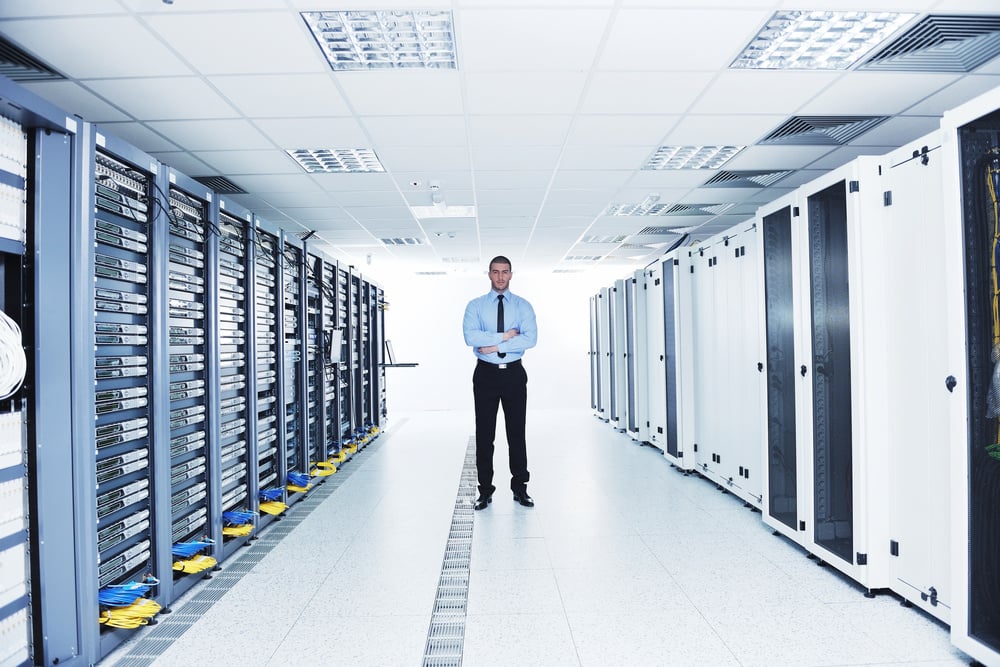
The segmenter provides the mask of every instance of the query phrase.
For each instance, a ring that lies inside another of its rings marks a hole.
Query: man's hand
[[[493,353],[498,352],[498,346],[495,345],[482,347],[477,348],[477,351],[482,354],[489,354]]]
[[[503,337],[503,341],[505,342],[518,335],[519,335],[519,330],[515,328],[505,331]]]

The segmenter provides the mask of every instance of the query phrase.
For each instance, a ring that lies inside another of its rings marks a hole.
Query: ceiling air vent
[[[193,179],[207,186],[214,192],[218,194],[247,194],[247,192],[239,186],[222,176],[200,176]]]
[[[422,245],[423,241],[419,238],[409,237],[401,238],[398,237],[394,238],[384,238],[379,240],[385,245],[400,246],[411,246]]]
[[[702,187],[725,188],[763,188],[771,185],[793,172],[786,170],[782,171],[721,171],[705,182]]]
[[[845,144],[886,120],[886,116],[796,116],[789,119],[758,143],[764,145],[838,145]]]
[[[621,243],[627,239],[628,235],[611,235],[607,236],[591,236],[585,237],[582,241],[583,243],[600,244],[617,244]]]
[[[722,203],[720,204],[676,204],[670,207],[666,212],[660,215],[717,215],[723,213],[734,205],[733,203]]]
[[[18,82],[53,80],[64,80],[64,76],[11,43],[0,37],[0,74]]]
[[[575,255],[564,257],[565,261],[578,262],[589,262],[598,261],[602,259],[603,255]]]
[[[636,232],[636,235],[662,235],[677,234],[681,233],[678,228],[666,227],[646,227]]]
[[[858,69],[927,72],[970,72],[987,62],[1000,55],[1000,16],[952,15],[929,15],[877,52],[862,64]]]

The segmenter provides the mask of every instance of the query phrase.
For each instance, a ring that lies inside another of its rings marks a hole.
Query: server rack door
[[[850,303],[848,272],[847,183],[840,182],[807,197],[810,289],[811,379],[813,421],[813,538],[815,543],[849,563],[854,563],[853,455],[854,446],[852,413]]]
[[[661,262],[656,262],[646,271],[646,287],[647,357],[646,372],[648,401],[647,405],[648,441],[661,449],[665,449],[667,424],[666,405],[666,356],[664,330],[663,270]]]
[[[307,240],[305,258],[305,332],[306,380],[305,386],[306,408],[306,435],[308,456],[305,467],[311,474],[317,470],[315,465],[326,460],[323,411],[324,407],[323,392],[322,354],[321,350],[322,342],[323,322],[321,282],[323,275],[323,261],[320,255],[310,249]]]
[[[675,460],[678,458],[679,448],[678,430],[678,363],[676,289],[676,263],[672,255],[661,261],[663,312],[664,368],[665,406],[665,425],[664,452]]]
[[[320,349],[320,382],[322,386],[321,397],[323,404],[322,412],[324,423],[323,427],[325,459],[332,462],[339,454],[339,416],[336,360],[340,350],[334,348],[339,333],[337,323],[337,271],[335,262],[323,259],[321,269],[322,315]]]
[[[354,330],[352,321],[351,284],[350,270],[347,265],[338,264],[338,286],[337,290],[338,310],[338,324],[340,332],[340,361],[338,366],[339,418],[339,444],[343,456],[349,453],[342,448],[350,448],[352,441],[354,396],[352,390],[352,359],[353,347],[352,343]]]
[[[611,346],[610,333],[611,325],[609,320],[610,312],[610,289],[602,288],[598,296],[597,304],[599,348],[600,352],[599,359],[600,382],[599,403],[598,409],[600,417],[605,421],[610,421],[613,400],[611,370]]]
[[[590,326],[590,347],[589,351],[590,373],[590,383],[591,407],[595,414],[599,416],[599,394],[600,388],[599,365],[598,337],[597,330],[598,326],[597,305],[597,296],[589,296]]]
[[[765,405],[760,377],[757,365],[759,361],[760,340],[759,303],[761,297],[757,278],[759,267],[758,240],[759,229],[755,224],[743,230],[731,245],[730,254],[736,261],[738,275],[736,292],[738,300],[733,309],[739,313],[741,337],[734,349],[739,351],[739,358],[733,366],[738,382],[733,385],[738,387],[744,404],[733,440],[740,445],[740,454],[735,463],[735,471],[745,500],[758,507],[762,507],[763,481],[762,466],[764,443],[760,420],[760,414]]]
[[[308,438],[305,427],[306,421],[305,392],[305,343],[306,325],[304,315],[305,294],[303,289],[305,256],[302,241],[283,233],[281,237],[281,288],[283,307],[281,315],[284,326],[281,348],[283,388],[279,427],[285,433],[284,452],[285,474],[282,482],[288,487],[305,488],[291,482],[290,476],[308,473]],[[289,503],[298,500],[302,493],[291,491],[287,497]]]
[[[764,291],[767,404],[766,453],[767,478],[766,499],[766,515],[792,531],[798,531],[798,472],[796,426],[796,379],[795,348],[792,213],[792,205],[786,205],[762,217]]]
[[[703,248],[694,256],[693,294],[695,397],[696,423],[696,464],[705,472],[714,471],[718,466],[716,411],[720,403],[725,403],[724,395],[727,390],[723,383],[719,383],[716,358],[726,352],[719,348],[720,326],[718,308],[724,315],[725,309],[721,304],[717,304],[716,283],[717,274],[715,248]]]
[[[945,242],[941,221],[944,217],[942,194],[943,170],[939,145],[925,140],[890,154],[883,164],[883,191],[891,193],[880,222],[884,245],[893,249],[878,257],[885,270],[878,275],[884,291],[885,326],[889,344],[885,345],[885,367],[889,384],[885,406],[890,465],[889,472],[890,538],[892,545],[893,590],[947,623],[951,605],[949,490],[941,481],[948,478],[949,461],[940,454],[947,449],[951,397],[943,380],[949,375],[947,355],[948,323],[945,261],[938,259]],[[914,158],[913,150],[930,145],[930,151]]]
[[[685,249],[679,249],[675,256],[675,291],[677,379],[676,384],[678,435],[678,455],[674,465],[685,471],[693,469],[695,457],[694,447],[695,437],[695,381],[693,348],[694,342],[692,253]]]
[[[636,413],[637,409],[636,382],[636,363],[637,359],[636,338],[636,280],[632,276],[624,280],[625,312],[624,318],[625,322],[625,387],[626,399],[624,403],[625,409],[625,418],[624,422],[625,430],[631,435],[637,431]]]
[[[996,265],[997,194],[1000,169],[1000,97],[995,90],[945,117],[945,144],[949,151],[946,184],[947,218],[961,229],[961,238],[955,233],[950,258],[955,266],[964,264],[964,337],[955,331],[949,349],[965,344],[965,367],[952,372],[947,384],[959,399],[966,398],[967,442],[962,453],[954,457],[953,491],[955,544],[954,607],[952,615],[952,639],[960,648],[989,665],[1000,662],[1000,552],[997,548],[1000,538],[996,509],[1000,504],[1000,426],[995,407],[995,351],[997,344]],[[963,292],[959,285],[951,285],[949,292],[955,299]],[[953,439],[962,434],[959,420],[954,419]]]
[[[612,295],[612,305],[613,309],[612,320],[613,325],[612,332],[613,346],[612,367],[615,389],[615,402],[612,423],[618,429],[625,430],[627,417],[628,382],[627,373],[627,342],[626,327],[627,315],[625,305],[625,280],[616,280]]]
[[[633,391],[635,398],[633,419],[636,425],[629,435],[641,442],[649,441],[649,398],[647,393],[649,360],[646,285],[645,270],[638,270],[633,274],[632,285],[634,289],[632,322],[634,351],[631,360],[633,367]]]

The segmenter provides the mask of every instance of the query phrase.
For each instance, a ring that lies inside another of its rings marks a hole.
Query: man
[[[476,425],[476,456],[479,486],[479,495],[474,510],[482,510],[492,502],[494,469],[493,460],[498,406],[502,403],[508,444],[513,499],[525,507],[534,507],[534,502],[525,489],[530,476],[527,467],[525,432],[527,376],[521,362],[524,351],[536,345],[537,331],[534,310],[528,301],[511,293],[508,289],[512,274],[510,260],[502,255],[490,261],[489,274],[492,288],[489,293],[470,301],[465,311],[463,326],[466,344],[472,347],[478,360],[473,379]]]

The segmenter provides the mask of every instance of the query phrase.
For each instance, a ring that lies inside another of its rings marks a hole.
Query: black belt
[[[477,365],[484,366],[495,369],[505,369],[517,367],[521,365],[521,361],[520,359],[513,361],[504,363],[496,364],[491,363],[478,358]]]

